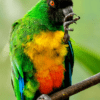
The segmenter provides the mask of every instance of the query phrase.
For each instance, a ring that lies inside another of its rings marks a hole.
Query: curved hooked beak
[[[68,14],[73,12],[72,6],[67,7],[62,9],[64,16],[68,15]]]

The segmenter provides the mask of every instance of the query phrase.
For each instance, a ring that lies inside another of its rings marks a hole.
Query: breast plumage
[[[64,32],[60,31],[53,32],[45,31],[47,32],[42,32],[39,34],[37,34],[33,35],[33,40],[25,44],[24,45],[25,49],[24,47],[24,53],[28,55],[28,56],[31,60],[32,61],[34,66],[36,70],[35,77],[38,81],[40,85],[39,88],[40,91],[43,95],[43,93],[46,94],[50,93],[53,89],[54,88],[59,88],[62,84],[62,82],[64,78],[64,74],[65,68],[63,64],[65,56],[67,55],[67,49],[68,45],[63,43]],[[29,35],[28,38],[29,40]]]

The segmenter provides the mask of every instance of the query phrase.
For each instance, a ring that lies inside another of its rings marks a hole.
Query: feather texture
[[[47,13],[48,6],[46,0],[41,0],[36,6],[32,8],[32,10],[27,13],[23,18],[17,21],[13,24],[13,29],[11,33],[10,42],[10,54],[12,65],[12,82],[14,85],[14,89],[17,100],[36,100],[37,97],[42,93],[52,93],[61,89],[69,86],[71,82],[71,78],[73,65],[73,52],[72,47],[70,41],[67,45],[63,43],[63,39],[64,33],[63,25],[59,26],[55,26],[53,22],[52,21],[48,19],[48,11]],[[43,89],[44,85],[44,83],[47,87]],[[42,56],[42,57],[37,55],[39,55],[40,52]],[[46,75],[48,76],[44,78],[45,74]],[[38,54],[35,56],[33,55]],[[64,70],[66,69],[67,71]]]

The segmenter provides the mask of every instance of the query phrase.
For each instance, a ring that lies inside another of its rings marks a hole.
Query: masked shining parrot
[[[78,19],[79,18],[73,19],[73,15],[75,15],[73,12],[72,8],[73,4],[72,0],[41,0],[21,19],[20,19],[13,24],[13,29],[10,36],[10,56],[12,68],[11,80],[17,100],[35,100],[42,94],[47,94],[49,95],[55,92],[65,88],[71,85],[72,77],[72,73],[74,62],[74,55],[71,43],[69,37],[68,31],[73,31],[73,29],[67,27],[71,24],[75,23]],[[68,99],[65,100],[69,100],[69,97]]]

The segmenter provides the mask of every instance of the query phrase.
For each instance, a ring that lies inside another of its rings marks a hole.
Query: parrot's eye
[[[50,4],[53,8],[55,5],[54,1],[50,1]]]

